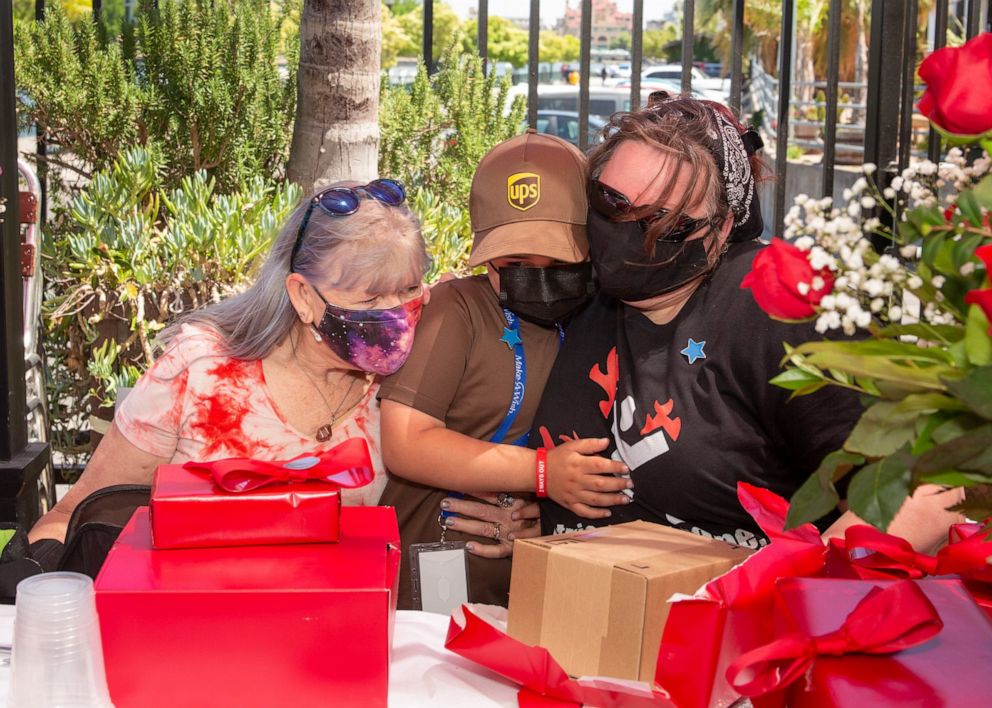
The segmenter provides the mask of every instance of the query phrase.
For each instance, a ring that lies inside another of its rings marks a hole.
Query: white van
[[[631,110],[630,89],[591,86],[589,93],[589,115],[607,120],[613,113]],[[559,111],[578,112],[579,87],[570,85],[538,85],[538,111]],[[510,91],[510,100],[517,96],[523,96],[526,101],[528,94],[528,87],[525,82],[512,87]],[[645,106],[652,89],[646,89],[641,91],[641,106]]]

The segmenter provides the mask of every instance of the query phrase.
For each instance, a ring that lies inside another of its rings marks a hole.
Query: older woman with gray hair
[[[245,457],[267,460],[287,459],[306,453],[320,453],[349,438],[362,437],[369,443],[376,475],[372,485],[342,492],[344,504],[376,504],[385,483],[379,445],[378,377],[395,372],[408,356],[422,306],[429,296],[421,282],[429,262],[417,219],[405,205],[404,187],[393,180],[380,179],[363,186],[341,184],[328,188],[301,205],[278,235],[256,281],[246,292],[188,315],[162,332],[163,352],[119,408],[109,432],[97,448],[81,478],[66,495],[31,531],[30,539],[63,539],[69,518],[78,503],[95,490],[114,484],[148,484],[157,465]]]

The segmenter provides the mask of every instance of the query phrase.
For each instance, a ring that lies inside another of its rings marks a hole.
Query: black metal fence
[[[47,456],[47,448],[27,442],[25,429],[24,352],[22,337],[20,250],[18,238],[15,103],[11,5],[5,1],[0,12],[0,182],[7,205],[0,242],[0,322],[4,333],[0,343],[0,521],[25,515],[24,503],[15,504]],[[889,179],[910,162],[917,28],[920,23],[918,0],[874,0],[871,4],[866,110],[864,125],[864,160],[878,165],[881,179]],[[772,231],[781,233],[786,207],[792,64],[791,49],[797,0],[783,0],[779,43],[777,117],[774,166],[776,175]],[[824,196],[832,194],[836,159],[841,26],[847,2],[830,0],[827,34],[828,70],[824,86],[825,106],[821,191]],[[988,29],[992,0],[935,0],[932,16],[934,49],[945,46],[951,17],[963,27],[968,38]],[[593,0],[580,0],[581,15],[578,106],[579,142],[583,148],[589,145],[592,16]],[[745,92],[744,49],[746,0],[733,0],[727,28],[731,36],[729,105],[739,111]],[[528,123],[537,125],[538,111],[540,0],[529,0]],[[640,105],[643,52],[644,0],[632,0],[630,105],[634,110]],[[691,90],[695,40],[696,1],[683,0],[681,90]],[[424,0],[423,59],[432,67],[434,0]],[[484,60],[488,56],[489,0],[478,0],[478,50]],[[938,160],[943,152],[939,135],[930,130],[928,149],[930,160]],[[44,16],[44,0],[36,0],[36,17]],[[44,132],[38,134],[38,151],[45,151]],[[102,0],[93,0],[94,16],[99,16]]]

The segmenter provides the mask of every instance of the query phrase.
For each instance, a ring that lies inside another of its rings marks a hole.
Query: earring
[[[322,342],[323,338],[317,329],[311,324],[310,330],[316,342]]]

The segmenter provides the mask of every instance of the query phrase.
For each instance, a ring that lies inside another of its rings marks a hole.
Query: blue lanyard
[[[513,349],[514,359],[514,374],[513,393],[504,420],[488,441],[495,443],[502,443],[507,433],[518,415],[524,396],[526,384],[526,359],[519,326],[519,318],[510,310],[503,307],[503,313],[509,329],[515,334]],[[529,439],[529,430],[511,443],[515,446],[527,446]],[[564,343],[564,332],[560,325],[556,323],[560,346]],[[441,511],[441,517],[446,518],[454,513],[449,511]],[[449,492],[449,496],[461,498],[463,494],[456,492]]]

